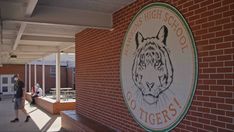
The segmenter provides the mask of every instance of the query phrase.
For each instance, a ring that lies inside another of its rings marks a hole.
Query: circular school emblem
[[[131,114],[137,123],[145,129],[149,131],[168,131],[174,128],[182,119],[186,114],[191,104],[194,93],[196,88],[198,71],[198,64],[195,42],[190,28],[185,19],[177,9],[170,5],[165,3],[158,2],[146,6],[136,14],[129,26],[123,42],[121,56],[121,71],[120,71],[122,91],[126,104]]]

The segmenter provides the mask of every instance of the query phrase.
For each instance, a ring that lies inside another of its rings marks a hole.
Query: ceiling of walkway
[[[91,28],[112,29],[112,14],[116,11],[129,4],[136,0],[0,0],[0,64],[23,64],[32,62],[32,61],[49,55],[56,52],[61,51],[67,53],[74,53],[75,49],[75,34],[87,28]]]

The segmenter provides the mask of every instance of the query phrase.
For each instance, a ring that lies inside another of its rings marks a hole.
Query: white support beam
[[[43,40],[45,41],[37,40],[20,40],[20,45],[25,46],[45,46],[49,47],[63,45],[70,45],[75,43],[73,42],[67,42],[53,41],[47,41]]]
[[[78,9],[66,8],[55,7],[43,6],[37,6],[37,11],[40,12],[31,19],[25,19],[29,21],[33,21],[37,22],[39,19],[39,22],[61,24],[74,25],[78,25],[92,27],[96,27],[111,28],[112,26],[112,14],[110,13],[103,13],[92,11],[82,10]]]
[[[30,58],[28,59],[33,58],[41,58],[41,55],[36,55],[32,54],[30,55],[17,55],[17,58],[15,59],[27,59]]]
[[[56,23],[52,23],[38,22],[33,21],[19,20],[9,19],[5,19],[7,20],[3,20],[3,22],[8,23],[24,23],[32,25],[41,26],[58,26],[62,27],[77,28],[84,28],[82,29],[88,28],[92,28],[88,26],[86,27],[87,26],[77,25],[71,25],[62,23],[60,24]],[[109,28],[95,27],[98,29],[111,29]],[[15,30],[14,26],[13,29],[10,30]]]
[[[57,24],[53,25],[51,24],[49,25],[29,24],[28,23],[27,28],[24,33],[24,35],[28,35],[41,36],[60,37],[71,38],[75,38],[75,34],[79,32],[80,32],[85,29],[84,27],[80,26],[71,26],[55,25]]]
[[[27,24],[26,23],[22,23],[18,32],[18,34],[15,41],[13,48],[13,50],[17,50],[16,49],[18,45],[22,35],[25,29]]]
[[[43,96],[45,96],[45,67],[44,56],[42,59],[42,86],[43,92]]]
[[[39,52],[37,51],[45,52],[56,53],[58,49],[57,47],[43,46],[19,46],[16,51],[27,52]]]
[[[57,37],[54,37],[40,36],[25,35],[23,35],[25,36],[22,36],[21,40],[27,40],[31,41],[29,40],[34,41],[42,41],[45,42],[43,41],[47,42],[45,41],[51,42],[49,41],[58,42],[75,42],[75,39],[73,38]]]
[[[34,10],[37,4],[38,0],[29,0],[26,10],[25,15],[27,17],[31,17]]]
[[[62,53],[75,53],[75,49],[74,48],[71,48],[66,50]]]
[[[60,80],[61,82],[60,75],[60,52],[59,50],[56,54],[56,102],[60,102],[60,89],[61,85]]]
[[[35,60],[35,58],[33,59],[19,59],[13,60],[9,60],[5,63],[10,64],[23,64],[31,62]]]
[[[19,46],[16,51],[12,52],[14,53],[21,52],[19,53],[26,52],[24,53],[28,52],[28,54],[30,54],[34,52],[35,52],[35,55],[35,56],[39,56],[40,55],[36,55],[38,53],[44,53],[44,55],[50,54],[53,53],[57,53],[58,49],[59,48],[61,52],[62,49],[64,49],[60,47],[41,46]],[[3,53],[5,53],[4,50]],[[33,54],[32,56],[34,56]],[[20,58],[20,55],[19,56]]]
[[[34,86],[37,82],[37,64],[34,64]]]
[[[31,51],[26,52],[20,51],[22,52],[18,51],[13,53],[16,53],[14,54],[21,55],[40,55],[41,56],[47,53],[47,52],[38,51],[36,52],[29,52]]]
[[[28,76],[27,71],[27,64],[25,64],[25,89],[27,93],[28,91],[29,86],[28,88],[27,86],[28,82],[27,84],[28,80],[27,74]]]
[[[71,45],[70,45],[66,47],[61,49],[61,51],[65,51],[71,48],[75,47],[75,44]]]
[[[44,24],[46,25],[51,24],[55,25],[80,26],[90,28],[91,28],[112,29],[112,14],[110,13],[104,13],[86,10],[77,9],[71,8],[65,8],[59,7],[45,6],[37,5],[37,7],[35,10],[37,13],[32,17],[25,17],[25,16],[21,14],[16,17],[17,16],[10,16],[4,19],[4,20],[9,21],[19,21],[27,23],[39,23],[40,25]]]
[[[26,55],[28,56],[23,56],[17,57],[16,61],[17,60],[37,60],[41,58],[41,55],[36,56],[34,55]]]
[[[74,33],[73,35],[65,34],[66,35],[61,34],[57,34],[43,33],[32,33],[24,32],[23,35],[28,35],[39,36],[46,37],[44,36],[51,37],[60,37],[71,38],[75,38],[75,37]],[[35,32],[37,32],[36,30]]]
[[[29,87],[28,85],[29,89],[29,92],[31,92],[31,86],[32,88],[31,81],[31,64],[29,64]]]

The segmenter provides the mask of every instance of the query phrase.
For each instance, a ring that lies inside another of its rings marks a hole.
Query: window
[[[2,92],[8,92],[8,87],[7,86],[3,86],[2,88]]]
[[[3,77],[2,80],[2,84],[8,84],[8,78],[7,77]]]

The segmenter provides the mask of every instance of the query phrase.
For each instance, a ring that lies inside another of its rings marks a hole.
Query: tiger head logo
[[[167,43],[166,42],[168,34],[168,30],[166,26],[164,24],[159,30],[159,31],[155,36],[151,37],[143,37],[143,35],[139,32],[136,33],[135,37],[136,45],[136,49],[135,56],[132,68],[132,78],[135,85],[141,93],[143,99],[148,105],[157,104],[161,94],[167,90],[169,88],[173,81],[173,68],[167,47]]]

